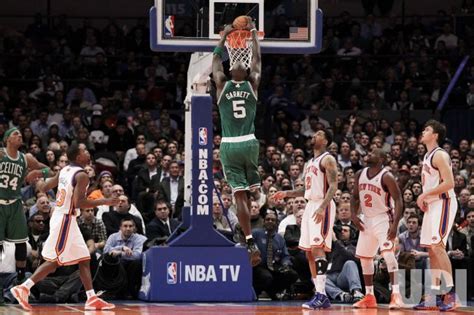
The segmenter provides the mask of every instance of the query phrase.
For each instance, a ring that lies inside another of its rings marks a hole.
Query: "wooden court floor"
[[[109,311],[85,311],[82,304],[40,305],[33,305],[34,309],[32,312],[24,312],[19,305],[11,305],[0,307],[0,314],[4,315],[29,314],[41,315],[62,314],[66,315],[73,314],[131,315],[134,314],[181,314],[204,315],[210,314],[253,315],[291,315],[295,314],[304,315],[316,314],[325,315],[341,314],[354,315],[383,315],[388,314],[392,315],[425,314],[441,314],[436,311],[414,311],[409,309],[399,310],[388,310],[387,305],[381,305],[378,309],[362,310],[356,310],[346,305],[334,305],[329,309],[320,311],[304,310],[300,307],[301,301],[293,302],[277,302],[237,303],[204,303],[182,304],[150,303],[116,303],[116,309]],[[446,313],[448,314],[474,314],[474,307],[469,307],[463,307],[453,312]]]

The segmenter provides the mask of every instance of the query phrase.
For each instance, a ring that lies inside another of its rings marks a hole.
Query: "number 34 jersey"
[[[6,149],[2,149],[2,157],[0,161],[0,199],[5,200],[21,199],[21,188],[25,177],[27,173],[27,162],[25,154],[18,152],[17,154],[17,158],[15,159],[11,157],[7,154]]]
[[[69,165],[61,169],[59,176],[58,183],[58,188],[57,192],[56,201],[55,212],[59,212],[64,214],[75,215],[79,215],[79,209],[74,208],[73,198],[75,182],[74,178],[77,173],[83,171],[83,168],[77,166]]]
[[[253,134],[255,131],[254,122],[256,114],[257,98],[250,82],[248,81],[237,81],[231,80],[226,82],[217,103],[219,108],[222,130],[222,137],[238,137]]]
[[[359,179],[359,183],[358,187],[359,191],[360,206],[363,214],[368,217],[374,217],[383,213],[392,213],[392,198],[387,188],[383,186],[382,181],[383,175],[389,171],[383,169],[372,177],[369,177],[368,172],[368,168],[364,168],[361,172]]]

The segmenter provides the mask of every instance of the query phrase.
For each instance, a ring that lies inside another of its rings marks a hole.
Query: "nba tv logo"
[[[168,262],[167,265],[167,284],[176,284],[178,279],[178,274],[177,263],[175,262]]]
[[[207,145],[208,141],[208,131],[206,127],[200,127],[199,130],[199,145]]]

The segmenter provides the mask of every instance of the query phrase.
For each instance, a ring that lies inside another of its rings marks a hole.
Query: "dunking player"
[[[20,283],[24,281],[25,275],[27,252],[28,231],[26,219],[21,199],[21,188],[25,180],[31,182],[42,176],[46,178],[53,174],[47,166],[39,162],[30,154],[23,154],[19,150],[23,143],[22,135],[19,129],[13,127],[5,132],[3,140],[7,147],[0,150],[0,262],[3,254],[3,241],[6,240],[15,244],[15,256],[17,271],[17,279]],[[27,176],[28,169],[30,171]]]
[[[303,304],[303,308],[314,309],[327,308],[331,306],[325,292],[326,272],[328,268],[328,263],[325,252],[330,252],[331,250],[333,227],[336,211],[336,206],[333,200],[334,195],[337,189],[337,163],[333,156],[327,152],[327,147],[332,141],[331,135],[325,130],[320,130],[315,133],[311,140],[314,154],[314,158],[307,163],[304,174],[305,186],[304,190],[297,190],[277,192],[274,196],[275,199],[304,196],[308,201],[302,219],[299,246],[301,249],[305,250],[311,273],[316,289],[316,294],[310,301]]]
[[[449,154],[438,146],[445,140],[446,132],[446,126],[435,120],[429,120],[425,125],[422,135],[421,141],[428,148],[423,161],[422,176],[423,193],[417,198],[417,203],[421,210],[425,212],[422,225],[420,245],[428,248],[432,277],[432,292],[436,295],[428,295],[414,308],[418,310],[432,309],[434,305],[442,311],[454,310],[457,306],[456,297],[454,290],[451,264],[445,249],[447,240],[454,222],[457,209],[456,196],[454,190],[454,178]],[[445,280],[446,286],[451,291],[442,298],[440,290],[440,281],[442,275]]]
[[[252,33],[253,49],[253,57],[251,62],[249,76],[245,66],[242,62],[238,61],[231,66],[231,74],[232,80],[227,80],[222,63],[222,58],[224,43],[227,37],[234,30],[231,25],[226,27],[222,37],[214,51],[213,62],[213,78],[216,84],[219,110],[222,124],[222,138],[220,148],[221,159],[225,176],[233,191],[236,202],[238,219],[246,240],[247,248],[249,252],[252,266],[258,265],[261,260],[260,253],[252,238],[250,220],[250,205],[249,192],[260,187],[260,179],[258,167],[259,143],[254,134],[255,129],[254,125],[257,103],[257,93],[260,81],[261,69],[261,59],[259,43],[254,23],[249,23],[247,29]]]
[[[113,309],[115,306],[100,299],[94,292],[90,270],[90,254],[77,224],[76,218],[80,208],[91,208],[101,205],[118,205],[118,198],[87,200],[86,195],[89,179],[82,168],[90,163],[90,156],[84,144],[70,146],[68,150],[68,159],[73,162],[61,170],[59,174],[42,185],[41,190],[46,191],[58,186],[56,205],[50,223],[50,233],[44,245],[42,255],[46,262],[41,265],[30,278],[20,285],[13,287],[10,291],[24,309],[29,311],[33,309],[28,301],[30,290],[35,284],[43,279],[49,274],[55,271],[58,266],[79,264],[80,276],[87,295],[86,310]]]
[[[360,259],[366,287],[366,296],[352,306],[356,308],[376,308],[377,304],[374,293],[373,283],[374,269],[374,263],[373,258],[379,249],[383,258],[386,262],[392,286],[392,295],[389,308],[394,309],[404,306],[400,293],[398,284],[395,277],[395,273],[398,269],[398,264],[394,254],[394,240],[396,236],[397,227],[402,214],[403,205],[399,187],[391,173],[384,168],[385,154],[381,149],[376,148],[369,152],[367,162],[369,167],[364,168],[356,173],[356,181],[351,199],[352,221],[358,228],[360,232],[355,255]],[[357,215],[360,209],[365,217],[363,223]],[[395,204],[395,212],[393,215],[391,201],[392,197]]]

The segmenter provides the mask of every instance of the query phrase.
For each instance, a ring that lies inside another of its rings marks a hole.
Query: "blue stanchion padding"
[[[193,96],[191,100],[192,104],[192,116],[191,120],[192,128],[192,135],[185,136],[192,136],[192,205],[190,209],[190,226],[187,231],[177,237],[168,244],[171,246],[233,246],[234,244],[215,230],[213,226],[212,211],[212,199],[213,185],[212,162],[213,139],[212,116],[212,98],[208,95],[201,96]]]
[[[144,252],[142,285],[140,293],[140,298],[147,301],[179,301],[183,302],[204,301],[251,301],[255,299],[255,295],[252,285],[252,272],[246,247],[237,247],[213,228],[212,201],[213,185],[212,162],[213,136],[212,131],[211,112],[212,104],[211,97],[206,95],[192,97],[192,205],[187,209],[183,208],[183,227],[189,227],[186,231],[171,240],[168,247],[154,247]]]
[[[160,302],[174,302],[178,301],[195,302],[200,301],[204,302],[221,301],[229,302],[246,301],[251,301],[255,299],[255,294],[252,287],[252,273],[246,248],[239,247],[154,247],[144,253],[143,265],[144,271],[142,279],[142,285],[139,295],[141,300]]]

